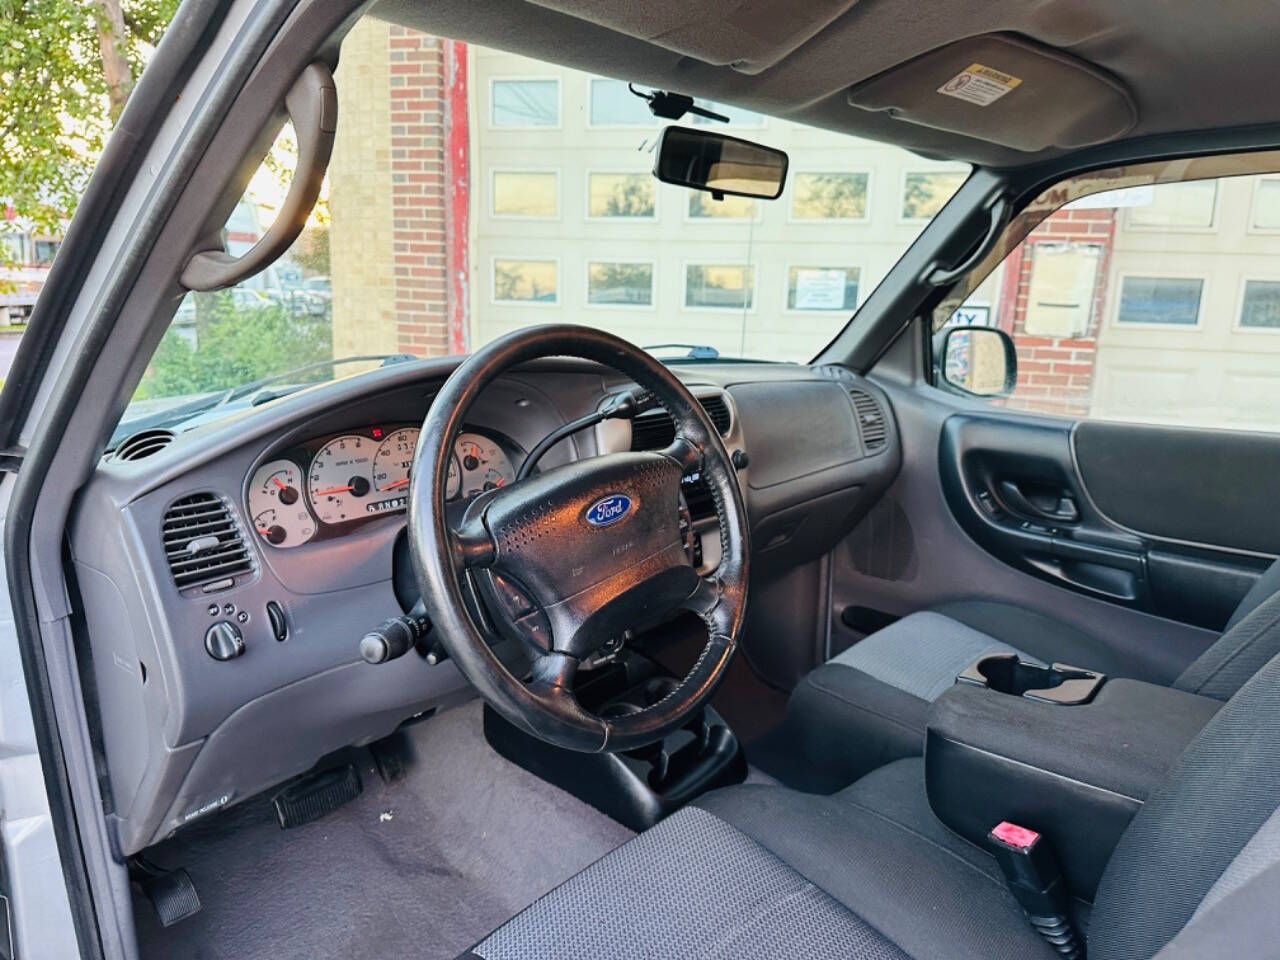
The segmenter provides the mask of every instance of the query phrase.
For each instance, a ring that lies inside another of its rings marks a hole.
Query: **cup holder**
[[[1092,699],[1105,678],[1104,674],[1058,663],[1046,667],[1020,660],[1014,653],[986,656],[969,667],[957,677],[957,682],[985,687],[999,693],[1062,705],[1076,705],[1085,703]]]

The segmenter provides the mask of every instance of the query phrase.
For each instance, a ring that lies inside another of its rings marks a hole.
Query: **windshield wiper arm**
[[[714,360],[720,357],[719,350],[709,345],[673,342],[675,343],[663,343],[643,346],[641,349],[648,351],[653,351],[665,349],[684,350],[686,358],[704,360]]]

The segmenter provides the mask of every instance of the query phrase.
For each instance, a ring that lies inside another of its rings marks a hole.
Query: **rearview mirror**
[[[717,199],[731,195],[775,200],[782,193],[789,164],[786,152],[719,133],[669,125],[663,130],[658,145],[653,175],[660,181],[709,192]]]
[[[1017,385],[1017,361],[1015,344],[1008,334],[997,328],[977,326],[958,326],[945,328],[935,337],[934,352],[937,376],[934,381],[956,392],[971,396],[988,397],[1003,397],[1011,394]]]

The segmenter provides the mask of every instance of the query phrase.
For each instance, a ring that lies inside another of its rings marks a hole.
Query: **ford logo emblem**
[[[608,526],[620,521],[628,514],[632,507],[632,501],[628,496],[618,493],[614,493],[600,499],[590,506],[586,512],[585,517],[586,521],[593,526],[600,527]]]

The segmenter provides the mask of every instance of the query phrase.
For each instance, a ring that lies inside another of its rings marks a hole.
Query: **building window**
[[[559,79],[493,79],[491,85],[491,123],[493,127],[522,128],[553,127],[559,126]]]
[[[1170,230],[1187,229],[1206,229],[1213,226],[1217,189],[1217,180],[1204,180],[1175,183],[1157,184],[1150,190],[1150,202],[1132,206],[1127,209],[1127,220],[1130,227],[1142,229]]]
[[[1280,281],[1247,280],[1245,284],[1240,320],[1240,327],[1256,329],[1280,329]]]
[[[0,236],[0,251],[3,251],[3,256],[9,259],[14,264],[25,264],[27,257],[27,238],[24,233],[16,232],[2,232]]]
[[[790,266],[788,271],[787,310],[807,312],[823,312],[828,311],[845,312],[852,311],[857,305],[860,269],[851,267]]]
[[[34,263],[38,265],[48,265],[53,261],[60,246],[60,241],[45,239],[36,239],[33,244],[33,255]]]
[[[868,174],[864,173],[822,173],[805,172],[796,174],[793,188],[791,214],[794,219],[825,220],[866,220],[867,214]]]
[[[587,268],[587,304],[601,306],[653,306],[654,266],[651,262],[589,262]]]
[[[906,173],[904,179],[901,217],[905,220],[928,220],[934,216],[959,188],[967,177],[967,173],[962,171],[919,171]]]
[[[699,191],[691,191],[688,196],[688,216],[692,219],[749,219],[757,216],[759,208],[754,198],[728,195],[721,200],[714,200],[709,192]]]
[[[589,125],[594,126],[656,126],[660,122],[649,109],[646,101],[632,93],[625,82],[606,78],[591,78],[589,92]]]
[[[553,260],[515,259],[495,259],[493,263],[493,299],[498,302],[554,304],[558,301],[558,263]]]
[[[558,216],[558,173],[551,171],[492,171],[492,212],[495,217],[554,218]]]
[[[696,308],[750,310],[754,304],[755,267],[743,265],[688,265],[686,269],[685,286],[685,307]]]
[[[1099,244],[1038,242],[1025,248],[1031,259],[1031,269],[1023,324],[1024,332],[1029,335],[1062,338],[1074,338],[1087,334],[1092,316],[1098,274],[1104,248]]]
[[[1255,230],[1262,231],[1280,231],[1280,178],[1267,177],[1258,179],[1255,189],[1250,227]]]
[[[1122,281],[1117,322],[1127,324],[1150,324],[1192,326],[1197,325],[1203,284],[1203,279],[1196,279],[1125,276]]]
[[[631,173],[589,173],[588,178],[587,215],[592,218],[654,218],[656,211],[656,197],[655,182],[651,174]]]

